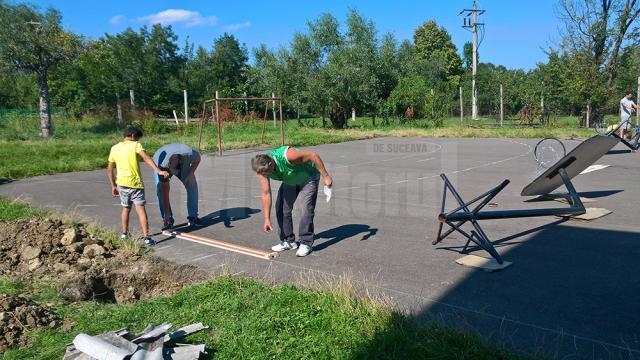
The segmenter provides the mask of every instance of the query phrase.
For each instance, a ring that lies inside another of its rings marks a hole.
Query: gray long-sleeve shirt
[[[168,170],[172,175],[179,176],[182,166],[192,164],[200,161],[200,156],[199,152],[184,144],[178,143],[174,143],[161,146],[154,154],[153,159],[157,166]]]

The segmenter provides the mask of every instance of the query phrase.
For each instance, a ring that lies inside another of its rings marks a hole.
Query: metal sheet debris
[[[63,360],[121,360],[125,359],[138,360],[164,360],[168,359],[181,360],[197,360],[201,354],[206,354],[205,345],[179,344],[174,342],[193,333],[209,328],[201,323],[196,323],[185,326],[171,333],[167,331],[173,326],[167,322],[157,326],[150,324],[140,333],[134,335],[123,329],[94,336],[86,334],[78,334],[72,344],[68,345]]]

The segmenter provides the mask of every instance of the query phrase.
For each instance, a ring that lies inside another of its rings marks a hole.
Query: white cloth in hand
[[[326,202],[329,202],[331,198],[332,194],[332,188],[325,185],[324,188],[324,193],[326,197]]]

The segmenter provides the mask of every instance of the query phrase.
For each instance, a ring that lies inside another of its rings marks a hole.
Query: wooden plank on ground
[[[168,236],[174,236],[178,238],[202,244],[211,246],[222,249],[236,252],[268,260],[271,260],[278,256],[276,252],[269,252],[223,241],[189,233],[183,233],[175,231],[164,230],[162,233]]]
[[[572,219],[584,221],[591,221],[603,217],[612,213],[613,212],[609,210],[604,208],[586,208],[586,212],[584,214],[570,217]]]
[[[489,272],[493,272],[501,270],[511,265],[513,262],[503,261],[502,265],[492,258],[487,258],[475,255],[468,255],[456,260],[456,263],[463,266],[470,267],[478,269]]]

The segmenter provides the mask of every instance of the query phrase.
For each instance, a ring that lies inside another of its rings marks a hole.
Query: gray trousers
[[[314,219],[319,180],[318,176],[310,179],[304,184],[296,186],[289,185],[282,183],[279,189],[276,202],[276,213],[279,229],[279,236],[281,241],[291,242],[295,241],[295,235],[293,232],[293,226],[292,211],[297,198],[301,198],[301,216],[298,235],[300,243],[312,246],[314,239]]]

